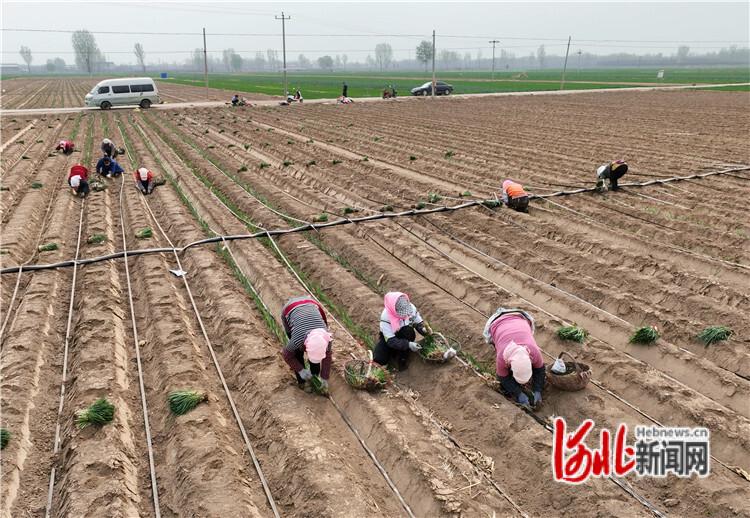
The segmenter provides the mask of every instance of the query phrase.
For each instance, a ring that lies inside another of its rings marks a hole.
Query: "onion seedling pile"
[[[564,340],[574,341],[579,343],[583,343],[588,335],[588,332],[584,329],[576,325],[572,325],[570,326],[565,326],[558,329],[557,332],[558,337]]]
[[[49,251],[53,251],[58,249],[58,245],[53,242],[38,246],[38,250],[41,252]]]
[[[8,430],[4,428],[0,428],[0,450],[4,449],[6,447],[10,440],[11,435],[9,431]]]
[[[169,393],[168,400],[171,411],[176,415],[183,415],[196,407],[200,403],[208,400],[207,394],[192,390],[185,390],[181,391],[173,391]]]
[[[384,367],[370,361],[362,360],[351,360],[345,366],[345,378],[348,384],[354,388],[366,390],[377,390],[383,388],[390,380],[390,375]]]
[[[640,328],[632,335],[630,339],[630,343],[647,344],[652,343],[657,340],[660,336],[656,327],[654,326],[645,326]]]
[[[79,429],[83,429],[92,424],[101,426],[109,422],[111,422],[114,416],[115,407],[105,398],[101,398],[84,410],[80,410],[76,412],[76,423]]]
[[[724,326],[709,326],[702,331],[697,338],[707,346],[720,341],[727,340],[732,333],[732,330]]]
[[[142,239],[151,238],[153,234],[153,230],[149,227],[147,227],[140,230],[135,234],[136,238]]]

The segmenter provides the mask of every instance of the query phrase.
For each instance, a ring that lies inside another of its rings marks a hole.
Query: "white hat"
[[[606,165],[601,165],[597,170],[597,175],[601,175],[606,169]]]
[[[81,179],[81,175],[75,175],[71,177],[70,182],[71,187],[76,188],[78,188],[80,184]]]
[[[65,140],[62,140],[59,142],[59,146],[65,146],[66,142]]]
[[[143,167],[138,169],[138,172],[141,180],[145,181],[149,178],[148,177],[149,170],[146,168]]]
[[[112,144],[111,140],[107,138],[104,138],[102,141],[103,144]]]

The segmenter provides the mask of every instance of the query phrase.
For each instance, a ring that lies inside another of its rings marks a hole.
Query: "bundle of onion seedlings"
[[[52,242],[50,243],[44,244],[39,246],[38,249],[40,252],[49,251],[53,251],[58,249],[58,247],[57,243]]]
[[[579,343],[583,343],[588,335],[588,332],[584,329],[574,324],[569,326],[564,326],[558,329],[557,332],[558,337],[564,340],[574,341]]]
[[[629,340],[630,343],[647,344],[652,343],[657,340],[660,336],[656,327],[654,326],[645,326],[636,330]]]
[[[727,340],[732,333],[732,330],[724,326],[709,326],[699,333],[698,338],[701,341],[707,346],[720,341]]]
[[[109,422],[111,422],[114,416],[115,407],[105,398],[100,398],[87,408],[76,412],[76,423],[79,429],[82,429],[92,424],[101,426]]]
[[[8,430],[4,428],[0,428],[0,450],[4,449],[6,447],[10,440],[11,435],[9,431]]]
[[[323,385],[322,379],[319,376],[315,375],[310,379],[310,384],[312,389],[315,394],[327,396],[329,393],[328,388]]]
[[[149,227],[147,227],[140,230],[135,234],[136,238],[142,239],[151,238],[153,234],[153,230]]]
[[[192,390],[183,390],[179,391],[173,391],[168,394],[168,401],[171,411],[176,415],[182,415],[193,409],[202,402],[208,400],[208,394]]]

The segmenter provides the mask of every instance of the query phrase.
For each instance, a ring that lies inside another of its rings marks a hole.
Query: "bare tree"
[[[271,49],[267,49],[266,53],[267,55],[267,60],[270,68],[273,69],[277,67],[279,62],[278,55],[278,51]]]
[[[190,60],[190,64],[192,68],[201,71],[204,67],[204,54],[202,48],[195,48],[191,55]]]
[[[144,75],[146,71],[145,58],[145,52],[141,43],[136,43],[134,47],[134,53],[137,59],[139,65],[142,69]]]
[[[299,54],[297,62],[299,67],[303,69],[311,67],[310,66],[310,60],[303,55],[305,54]]]
[[[236,53],[235,52],[233,48],[228,48],[230,49],[225,49],[222,54],[222,61],[227,69],[227,71],[231,72],[232,68],[232,55]]]
[[[75,55],[76,66],[85,71],[89,74],[93,73],[96,63],[103,57],[97,45],[93,34],[86,30],[80,30],[74,32],[72,36],[72,43]]]
[[[342,68],[346,68],[348,57],[346,54],[342,54],[341,56],[341,60]]]
[[[26,63],[27,64],[28,72],[31,73],[30,65],[32,61],[32,54],[30,48],[23,46],[22,45],[19,52],[22,58]]]
[[[432,61],[433,53],[433,49],[432,44],[429,40],[424,40],[416,47],[416,56],[418,61],[424,64],[426,71],[428,62]]]
[[[230,57],[230,62],[231,68],[233,72],[237,72],[241,71],[244,60],[239,54],[233,52]]]
[[[391,64],[393,53],[392,48],[389,44],[385,43],[381,43],[376,45],[375,50],[375,58],[381,71],[386,68]]]
[[[677,63],[679,64],[683,64],[686,60],[688,56],[689,52],[689,48],[690,47],[682,45],[684,46],[679,46],[677,50]]]

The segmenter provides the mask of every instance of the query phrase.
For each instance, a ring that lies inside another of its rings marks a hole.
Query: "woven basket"
[[[419,343],[423,348],[418,351],[420,356],[427,362],[442,363],[449,361],[443,358],[443,353],[452,347],[457,353],[460,349],[460,344],[454,339],[447,337],[440,333],[435,332],[419,341]],[[425,349],[432,349],[429,355],[425,354]]]
[[[344,374],[346,382],[354,388],[359,390],[376,391],[385,388],[391,380],[390,373],[384,368],[375,363],[371,360],[351,360],[346,363],[344,367]],[[372,375],[372,369],[376,367],[380,369],[385,373],[383,381]]]
[[[592,374],[591,368],[586,364],[579,362],[571,355],[563,350],[557,358],[562,358],[564,354],[569,357],[571,361],[566,363],[567,372],[564,374],[557,374],[551,371],[551,364],[546,367],[546,379],[549,384],[559,389],[567,391],[578,391],[583,389],[588,383]]]

